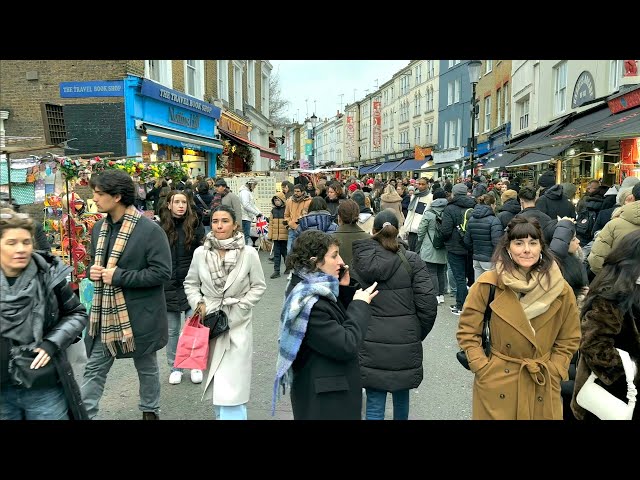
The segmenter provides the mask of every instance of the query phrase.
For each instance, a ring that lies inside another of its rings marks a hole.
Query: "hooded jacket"
[[[285,206],[286,198],[285,194],[281,192],[278,192],[272,197],[271,202],[273,206],[269,223],[268,240],[279,240],[288,241],[288,231],[284,222]],[[282,203],[280,207],[275,206],[275,198],[281,199]]]
[[[405,219],[404,215],[402,212],[402,198],[394,189],[392,192],[386,192],[382,194],[380,198],[381,202],[380,205],[381,211],[388,208],[393,210],[398,220],[399,227],[403,226]]]
[[[389,391],[414,388],[419,386],[423,377],[422,361],[423,357],[422,342],[434,326],[437,310],[437,302],[431,281],[425,263],[416,253],[404,250],[404,254],[412,270],[410,274],[397,253],[386,249],[374,239],[365,239],[353,242],[353,276],[365,289],[377,281],[378,294],[370,303],[371,316],[364,342],[360,350],[360,368],[363,387]]]
[[[293,238],[295,239],[303,232],[307,230],[319,230],[328,233],[334,232],[337,228],[337,224],[333,222],[331,214],[328,210],[317,210],[309,213],[299,219],[298,226],[293,234]]]
[[[515,215],[521,212],[521,206],[519,202],[516,198],[507,200],[500,209],[499,214],[498,212],[497,217],[501,222],[504,229]]]
[[[443,264],[447,264],[447,252],[446,248],[434,249],[432,241],[435,235],[436,213],[441,217],[444,210],[448,203],[447,198],[438,198],[431,203],[430,209],[424,211],[418,230],[418,234],[417,245],[420,246],[419,251],[420,257],[426,262],[430,263]]]
[[[489,205],[479,204],[474,207],[472,214],[468,220],[466,230],[463,239],[466,248],[472,252],[473,260],[477,260],[483,262],[490,262],[495,247],[498,243],[504,232],[501,222],[496,218],[492,208]]]
[[[459,255],[467,255],[468,252],[463,242],[463,236],[458,228],[463,222],[463,216],[465,211],[470,208],[474,208],[476,204],[476,199],[467,195],[455,195],[449,203],[444,209],[442,220],[442,233],[445,240],[445,244],[448,252]]]
[[[564,195],[562,185],[558,184],[544,190],[543,194],[536,202],[536,207],[552,219],[565,217],[575,218],[576,214],[575,208],[571,201]]]

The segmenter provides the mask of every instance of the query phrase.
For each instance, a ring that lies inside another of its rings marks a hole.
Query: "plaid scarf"
[[[96,280],[94,284],[94,295],[90,318],[89,336],[95,337],[100,329],[102,343],[106,346],[111,355],[115,357],[117,353],[116,342],[121,342],[123,353],[133,352],[135,348],[133,333],[122,288],[116,286],[103,284],[102,280]],[[125,210],[124,219],[107,262],[106,268],[114,268],[126,247],[127,242],[141,215],[134,206],[130,205]],[[94,265],[102,265],[105,252],[107,238],[109,230],[109,226],[105,218],[100,230],[95,253]]]
[[[279,349],[273,390],[272,405],[272,416],[275,415],[276,402],[280,395],[278,386],[282,386],[282,393],[286,392],[286,387],[291,385],[293,379],[292,364],[296,357],[303,339],[305,335],[311,310],[321,295],[336,303],[339,291],[339,282],[337,278],[320,271],[311,273],[304,271],[295,272],[302,280],[291,291],[285,300],[280,321]]]
[[[203,245],[206,253],[205,257],[210,273],[213,284],[221,290],[224,286],[228,275],[236,264],[239,251],[245,247],[245,239],[242,232],[237,232],[230,238],[222,240],[216,239],[212,230],[207,236]],[[215,250],[226,250],[223,260]]]

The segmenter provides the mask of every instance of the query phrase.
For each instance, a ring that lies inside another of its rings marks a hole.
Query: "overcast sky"
[[[381,85],[391,79],[393,75],[408,64],[410,60],[270,60],[273,66],[273,73],[279,74],[282,97],[290,102],[289,110],[283,114],[290,120],[302,122],[314,113],[321,119],[334,117],[339,109],[342,113],[346,105],[360,100],[377,89]]]

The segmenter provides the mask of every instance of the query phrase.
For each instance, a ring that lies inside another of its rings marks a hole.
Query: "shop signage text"
[[[157,100],[174,104],[216,119],[220,119],[221,110],[216,106],[174,90],[170,89],[151,81],[145,79],[142,83],[141,94]]]
[[[195,129],[198,129],[200,125],[200,116],[194,113],[183,112],[173,107],[169,107],[169,122]]]
[[[608,101],[609,108],[613,113],[617,113],[640,105],[640,89],[632,91]]]
[[[121,97],[124,93],[124,86],[123,81],[119,80],[115,81],[98,81],[76,82],[60,82],[60,97],[63,98],[100,97]]]
[[[572,98],[572,108],[578,108],[587,102],[595,99],[595,84],[592,75],[587,71],[583,71],[578,78],[575,85]]]

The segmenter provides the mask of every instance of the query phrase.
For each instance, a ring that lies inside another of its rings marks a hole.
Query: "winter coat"
[[[239,188],[239,196],[242,207],[242,216],[241,220],[246,221],[253,221],[255,217],[261,214],[255,202],[253,193],[246,184]],[[237,223],[241,224],[240,219]]]
[[[327,233],[331,233],[337,229],[337,224],[332,221],[332,217],[329,211],[324,210],[310,212],[299,219],[298,226],[293,233],[294,241],[303,231],[310,230],[319,230]]]
[[[588,261],[591,269],[595,274],[599,273],[603,266],[604,260],[609,253],[617,246],[622,238],[627,234],[640,228],[640,201],[636,201],[621,207],[613,213],[612,218],[604,227],[596,237],[588,257]]]
[[[563,188],[561,184],[557,184],[545,190],[543,194],[536,202],[536,207],[552,219],[565,217],[575,218],[576,214],[575,208],[573,204],[563,193]]]
[[[483,262],[490,262],[495,248],[498,244],[504,232],[501,222],[495,216],[491,206],[482,204],[478,204],[474,208],[473,212],[468,220],[465,234],[463,238],[464,243],[467,249],[472,252],[473,260],[477,260]]]
[[[521,205],[517,199],[508,199],[500,208],[497,217],[501,222],[504,229],[515,215],[521,212]]]
[[[481,182],[476,183],[476,184],[473,188],[471,196],[475,198],[479,198],[478,197],[487,193],[487,183],[483,180],[486,180],[483,178]]]
[[[492,196],[495,199],[496,211],[499,211],[500,207],[502,207],[502,201],[501,194],[498,189],[498,188],[495,187],[490,190],[487,194]]]
[[[553,237],[554,230],[557,223],[557,220],[551,218],[536,207],[526,207],[514,217],[522,217],[530,219],[536,219],[541,227],[545,241],[549,245]]]
[[[195,223],[194,227],[194,236],[189,246],[185,247],[184,217],[182,218],[174,218],[174,226],[178,235],[176,243],[170,247],[171,251],[171,279],[164,283],[164,288],[167,311],[176,312],[180,312],[188,310],[189,306],[184,289],[183,283],[190,267],[194,251],[202,244],[205,235],[202,223]]]
[[[377,241],[372,239],[354,241],[353,248],[354,256],[352,270],[353,277],[366,289],[377,280],[378,295],[370,302],[371,316],[363,345],[360,350],[360,367],[363,387],[392,392],[398,390],[417,388],[423,379],[423,353],[422,342],[433,328],[437,311],[437,301],[431,280],[425,263],[416,253],[408,251],[401,247],[411,268],[411,274],[398,254],[386,249]]]
[[[82,333],[88,322],[88,316],[85,308],[74,293],[66,279],[71,269],[63,263],[61,259],[48,252],[32,252],[32,260],[36,263],[38,279],[44,287],[41,298],[45,303],[43,324],[33,324],[33,329],[39,331],[43,340],[39,347],[46,351],[54,364],[69,407],[68,412],[72,420],[87,420],[88,418],[72,368],[67,358],[67,349],[71,344],[81,340]],[[0,372],[0,378],[3,384],[9,376],[4,364]],[[11,341],[1,337],[0,350],[5,350],[5,344]],[[1,291],[0,298],[4,298]]]
[[[601,210],[598,214],[596,218],[595,222],[593,226],[593,233],[595,234],[601,230],[611,219],[612,214],[620,205],[615,204],[613,207]]]
[[[214,197],[210,193],[202,194],[195,192],[193,198],[194,202],[197,213],[201,217],[203,226],[210,226],[210,215],[204,215],[204,210],[210,210],[210,206]],[[202,202],[200,201],[198,197],[202,198]]]
[[[473,389],[472,418],[481,420],[488,419],[532,419],[561,420],[563,416],[560,382],[568,379],[568,369],[572,357],[578,348],[580,337],[580,323],[574,293],[566,281],[562,293],[553,301],[546,312],[528,321],[517,297],[502,281],[496,271],[492,270],[482,274],[470,288],[459,322],[457,339],[460,346],[466,353],[471,371],[475,374]],[[491,357],[487,358],[481,345],[481,331],[484,312],[487,305],[490,284],[496,285],[494,300],[491,304]]]
[[[447,264],[447,252],[446,248],[434,249],[432,241],[435,235],[436,221],[436,213],[442,217],[442,213],[448,202],[445,198],[438,198],[432,202],[430,208],[424,212],[418,230],[417,246],[420,245],[419,252],[421,259],[428,263],[443,264]]]
[[[337,223],[338,209],[339,205],[347,199],[344,195],[340,196],[335,199],[331,199],[326,195],[325,199],[327,206],[327,210],[331,213],[333,221]]]
[[[413,200],[413,198],[417,196],[417,200],[413,208],[409,208],[404,222],[403,231],[409,233],[417,233],[422,216],[425,210],[428,209],[433,199],[433,195],[430,190],[426,190],[427,194],[423,195],[417,189],[410,201],[410,205]]]
[[[622,313],[615,303],[600,297],[596,297],[588,310],[582,314],[582,338],[580,346],[580,355],[576,375],[574,392],[571,407],[577,419],[595,419],[597,418],[577,404],[575,399],[591,372],[595,373],[599,380],[604,384],[606,389],[622,400],[626,402],[627,384],[622,362],[616,348],[627,351],[639,370],[638,358],[640,358],[640,337],[637,333],[640,329],[640,306],[635,305],[632,312]],[[640,411],[636,405],[632,419],[640,420]],[[640,388],[640,376],[636,374],[634,381],[636,389]]]
[[[360,420],[362,408],[362,391],[358,353],[366,333],[370,317],[370,306],[363,300],[353,300],[356,286],[340,286],[337,301],[333,301],[325,297],[319,297],[311,309],[305,334],[296,357],[292,365],[294,375],[290,393],[294,419],[299,420]],[[287,286],[285,295],[289,295],[293,287],[302,280],[294,272]]]
[[[371,234],[372,232],[375,217],[371,209],[367,208],[361,209],[357,223],[358,227],[362,229],[365,233]]]
[[[405,218],[402,212],[402,198],[394,191],[395,195],[387,193],[383,193],[381,196],[381,201],[380,206],[381,210],[390,209],[394,212],[398,221],[399,227],[403,226]]]
[[[472,197],[465,195],[456,195],[449,201],[448,205],[444,208],[442,220],[442,233],[444,238],[447,251],[458,255],[467,255],[468,252],[463,242],[463,234],[459,231],[458,226],[462,225],[463,221],[463,216],[466,210],[470,208],[474,208],[476,204],[476,200]]]
[[[228,317],[230,330],[209,341],[209,353],[207,374],[202,399],[211,387],[213,390],[213,404],[225,406],[240,405],[249,401],[251,384],[253,345],[252,323],[253,311],[266,290],[265,280],[258,253],[254,248],[246,247],[239,250],[235,266],[228,275],[222,293],[212,282],[208,264],[205,256],[218,254],[207,250],[201,245],[194,253],[190,268],[184,283],[185,292],[190,306],[195,310],[199,301],[204,299],[206,307],[206,314],[216,311],[221,307]]]
[[[272,198],[271,202],[274,206],[271,211],[271,216],[269,220],[268,235],[268,240],[277,240],[288,241],[288,229],[284,223],[285,203],[286,199],[285,194],[281,192],[277,192]],[[279,198],[282,202],[282,207],[276,207],[274,201],[275,198]]]
[[[401,205],[402,212],[405,218],[408,214],[408,208],[412,197],[410,194],[406,193],[402,196],[402,200]]]
[[[353,258],[352,247],[353,242],[357,240],[366,239],[371,237],[370,233],[364,232],[357,224],[344,224],[338,226],[336,230],[332,232],[332,235],[339,240],[340,244],[339,248],[339,252],[345,264],[351,266]]]
[[[285,223],[289,229],[294,230],[297,228],[299,219],[308,212],[308,211],[312,198],[305,194],[301,200],[297,201],[295,196],[292,196],[287,199],[285,205],[285,212],[284,219]]]
[[[117,263],[113,276],[112,284],[122,288],[136,347],[133,352],[123,353],[118,346],[117,358],[136,358],[156,351],[164,347],[168,340],[168,326],[166,300],[164,290],[164,284],[171,279],[171,252],[165,231],[152,220],[142,216],[138,220]],[[102,223],[107,222],[109,226],[107,237],[109,245],[103,256],[103,267],[107,264],[108,256],[122,224],[122,219],[114,225],[111,220],[111,216],[107,216],[96,223],[93,228],[91,238],[91,256],[94,256]],[[87,334],[84,338],[87,346],[87,355],[90,356],[94,343],[94,337]],[[90,278],[90,270],[86,277]]]

